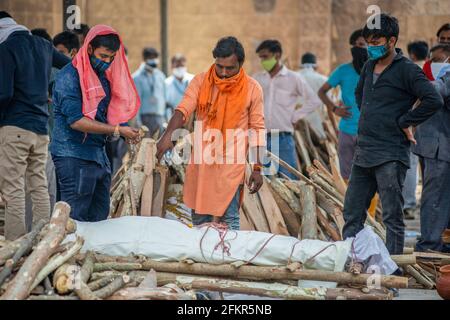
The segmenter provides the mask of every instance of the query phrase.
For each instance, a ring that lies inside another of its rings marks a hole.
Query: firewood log
[[[118,291],[107,300],[195,300],[195,297],[192,293],[191,295],[183,293],[173,292],[173,290],[169,288],[156,288],[152,289],[140,288],[128,288]]]
[[[70,210],[70,206],[64,202],[60,202],[55,205],[54,211],[50,222],[48,232],[42,241],[41,241],[22,266],[14,279],[8,287],[5,294],[0,298],[4,300],[21,300],[25,299],[29,296],[30,288],[40,270],[44,267],[48,260],[64,238],[66,225],[69,218]]]
[[[47,264],[38,274],[31,288],[33,288],[43,281],[48,275],[57,269],[71,258],[80,251],[83,246],[84,242],[83,238],[78,237],[71,247],[65,252],[54,256],[49,260]]]
[[[90,289],[87,284],[88,280],[89,280],[94,269],[95,256],[91,251],[87,255],[83,265],[80,271],[79,278],[77,276],[77,280],[75,287],[75,292],[81,300],[100,300]]]
[[[188,264],[180,262],[159,262],[151,260],[147,260],[143,262],[134,264],[135,270],[153,270],[160,272],[183,274],[199,275],[261,281],[272,280],[310,280],[330,282],[336,282],[340,284],[357,284],[366,285],[373,274],[366,274],[354,275],[350,273],[315,270],[297,270],[292,272],[285,267],[265,267],[245,265],[238,268],[233,267],[231,264],[219,265],[215,265],[200,263]],[[380,275],[380,282],[381,286],[386,287],[407,288],[409,279],[401,277]],[[130,271],[131,263],[124,263],[122,268],[120,263],[95,263],[95,270],[111,270],[114,265],[114,270],[121,271]],[[102,276],[115,275],[121,274],[117,272],[110,274],[105,274]],[[99,262],[104,259],[98,255]]]
[[[309,185],[300,185],[300,202],[302,206],[302,216],[301,235],[301,239],[317,239],[317,222],[316,203],[315,192],[313,187]]]
[[[117,277],[112,281],[104,287],[92,293],[98,298],[103,299],[107,298],[113,295],[119,290],[123,288],[129,281],[129,277],[124,275],[125,276],[121,276]]]
[[[4,282],[11,274],[13,270],[17,265],[20,259],[29,252],[32,248],[34,241],[46,223],[43,219],[36,224],[36,225],[30,234],[21,240],[19,247],[10,261],[9,259],[0,273],[0,287]]]

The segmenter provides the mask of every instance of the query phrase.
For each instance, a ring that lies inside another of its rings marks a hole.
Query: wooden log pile
[[[130,146],[130,150],[124,160],[124,163],[113,178],[111,192],[110,218],[116,218],[126,216],[155,216],[165,218],[165,206],[167,198],[167,192],[169,184],[169,169],[165,166],[158,164],[156,158],[156,140],[144,137],[148,130],[144,127],[142,130],[143,139],[137,146]]]
[[[75,232],[75,223],[69,219],[70,207],[64,203],[57,203],[50,224],[38,223],[32,232],[14,242],[4,244],[0,249],[0,299],[5,300],[27,299],[34,300],[98,300],[102,299],[117,300],[185,300],[196,299],[195,292],[206,290],[227,293],[234,293],[284,299],[308,300],[341,299],[384,300],[393,298],[385,289],[375,289],[368,287],[372,274],[357,274],[304,269],[297,263],[288,266],[268,267],[240,264],[213,265],[191,261],[173,262],[160,262],[151,260],[145,257],[111,257],[93,253],[79,254],[80,249],[83,245],[83,239],[77,238],[75,242],[61,244],[66,235]],[[408,288],[408,279],[394,276],[380,276],[379,281],[382,288]],[[339,289],[299,288],[296,283],[300,280],[335,282],[339,284]],[[397,263],[406,265],[418,263],[415,255],[393,257]],[[445,255],[423,255],[419,258],[444,259]]]
[[[84,240],[79,238],[72,242],[61,244],[67,234],[75,232],[75,223],[69,219],[70,206],[63,202],[56,204],[51,220],[48,224],[43,221],[38,222],[30,233],[13,242],[6,243],[0,250],[0,299],[5,300],[20,300],[25,299],[31,294],[43,294],[52,290],[48,278],[55,270],[77,254],[83,246]]]
[[[334,146],[337,144],[337,136],[331,123],[325,123],[327,139],[322,141],[306,122],[300,122],[295,133],[301,171],[296,169],[269,153],[272,159],[299,179],[291,180],[286,177],[271,176],[265,177],[265,182],[258,194],[250,195],[248,188],[244,188],[244,201],[240,211],[242,230],[257,231],[296,237],[300,239],[318,239],[324,241],[341,241],[344,224],[343,211],[345,193],[347,186],[339,171],[338,156]],[[134,151],[129,153],[124,165],[115,177],[112,190],[111,213],[112,218],[130,215],[155,216],[175,219],[192,227],[191,210],[183,205],[182,192],[186,167],[169,162],[163,166],[155,162],[156,143],[153,139],[144,138]],[[437,275],[432,273],[430,267],[421,262],[407,265],[402,264],[406,272],[422,287],[433,289]],[[381,207],[379,206],[376,219],[368,215],[367,222],[381,238],[385,240],[385,229],[381,221]],[[182,141],[175,147],[175,152],[182,149]],[[251,168],[248,164],[246,176],[250,176]]]

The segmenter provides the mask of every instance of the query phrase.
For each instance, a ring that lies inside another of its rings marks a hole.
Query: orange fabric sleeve
[[[199,93],[202,82],[203,82],[204,74],[196,75],[190,83],[180,104],[176,109],[182,113],[184,117],[184,121],[187,121],[195,110],[197,109]]]

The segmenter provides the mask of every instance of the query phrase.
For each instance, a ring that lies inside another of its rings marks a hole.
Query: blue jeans
[[[74,158],[53,156],[57,177],[57,181],[60,199],[57,200],[67,202],[71,207],[71,211],[70,215],[72,219],[85,222],[96,222],[106,220],[109,214],[110,204],[111,170],[109,164],[102,166],[95,162]]]
[[[348,188],[346,193],[343,212],[345,223],[343,234],[344,239],[354,237],[363,229],[367,216],[367,210],[375,193],[378,191],[381,200],[383,211],[383,221],[386,227],[386,247],[391,255],[396,255],[403,254],[405,229],[403,210],[404,202],[402,192],[404,182],[407,168],[404,164],[398,161],[391,161],[375,167],[366,168],[353,164]]]
[[[234,230],[239,231],[240,229],[240,215],[239,210],[240,200],[240,196],[243,186],[240,186],[233,199],[231,203],[227,209],[224,215],[220,220],[227,225],[230,230]],[[192,213],[192,219],[194,226],[199,226],[206,223],[211,223],[213,220],[213,216],[209,215],[203,215]]]
[[[267,150],[271,152],[279,158],[284,161],[292,167],[298,171],[298,164],[297,159],[296,148],[294,139],[293,134],[286,132],[280,132],[278,133],[269,133],[267,136]],[[278,173],[281,173],[293,180],[298,180],[298,178],[280,165]],[[279,148],[278,152],[272,144],[272,139],[274,144],[278,142]]]

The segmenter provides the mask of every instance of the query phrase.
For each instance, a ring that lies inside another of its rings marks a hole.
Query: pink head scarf
[[[104,25],[97,25],[91,29],[87,35],[83,46],[73,60],[72,64],[77,70],[79,75],[82,94],[82,111],[84,116],[90,119],[94,120],[97,113],[98,106],[102,99],[106,96],[101,83],[97,75],[91,65],[88,50],[88,45],[96,36],[112,34],[119,36],[121,44],[114,60],[111,65],[105,73],[106,77],[110,83],[111,91],[111,100],[108,107],[107,118],[108,124],[115,125],[126,123],[136,115],[140,106],[140,99],[133,80],[130,73],[126,59],[124,47],[118,33],[111,27]]]

